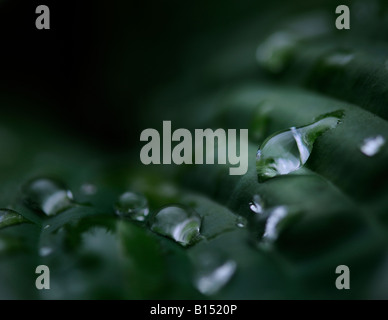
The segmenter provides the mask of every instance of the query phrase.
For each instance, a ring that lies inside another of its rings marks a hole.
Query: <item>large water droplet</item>
[[[280,222],[288,215],[288,211],[286,207],[284,206],[279,206],[274,208],[270,210],[269,216],[266,222],[264,236],[263,234],[263,239],[269,241],[275,241],[277,238],[279,234],[279,229],[278,227]]]
[[[34,208],[44,212],[47,216],[52,216],[71,207],[75,205],[73,201],[73,194],[61,183],[55,180],[48,178],[40,178],[29,181],[23,188],[23,191],[26,203],[30,206]]]
[[[297,43],[297,40],[292,34],[285,32],[280,31],[273,34],[262,43],[258,48],[256,52],[256,58],[260,65],[267,69],[269,71],[275,73],[281,72],[284,69],[291,57],[294,49]]]
[[[147,199],[143,195],[136,193],[130,192],[126,192],[119,197],[118,201],[115,205],[115,210],[116,214],[122,217],[127,217],[139,221],[144,221],[147,216],[149,212],[148,203]]]
[[[377,154],[385,143],[385,139],[380,135],[379,135],[375,137],[370,137],[365,139],[360,149],[362,153],[370,157],[371,157]]]
[[[43,212],[49,216],[55,215],[60,212],[65,210],[75,205],[73,201],[73,197],[72,193],[59,182],[49,178],[39,178],[31,181],[26,184],[23,188],[26,203],[30,206]]]
[[[256,160],[256,164],[259,180],[262,181],[280,175],[284,175],[297,170],[305,164],[311,153],[316,138],[329,129],[335,128],[339,122],[342,116],[342,112],[335,112],[323,116],[317,121],[311,124],[297,128],[293,127],[289,129],[275,134],[266,139],[258,150]]]
[[[262,214],[264,210],[264,206],[261,197],[258,195],[254,195],[252,200],[249,204],[251,211],[257,214]]]
[[[178,206],[169,206],[161,210],[155,215],[151,226],[151,230],[165,236],[167,236],[173,239],[182,245],[185,246],[192,244],[199,238],[200,234],[201,218],[194,210],[188,209]]]
[[[25,222],[29,222],[25,218],[15,211],[10,209],[0,209],[0,228],[2,228],[13,225],[18,224]]]
[[[204,295],[212,295],[220,291],[230,280],[234,274],[236,270],[237,265],[235,261],[227,259],[221,255],[217,252],[205,252],[197,258],[196,263],[196,272],[194,280],[195,287]]]

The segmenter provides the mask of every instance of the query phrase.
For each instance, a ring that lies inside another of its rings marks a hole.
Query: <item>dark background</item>
[[[110,147],[127,147],[137,133],[137,113],[142,102],[154,87],[175,77],[183,67],[180,63],[180,57],[187,41],[195,34],[206,33],[209,28],[235,22],[239,17],[236,7],[244,14],[259,6],[259,1],[246,1],[246,5],[231,2],[219,8],[219,2],[197,1],[189,3],[178,1],[143,1],[139,2],[111,1],[94,1],[92,4],[80,1],[75,2],[43,1],[15,1],[3,1],[0,5],[1,54],[0,92],[36,103],[25,107],[20,106],[20,115],[24,117],[53,120],[64,129]],[[40,3],[50,7],[51,30],[36,30],[35,25],[36,15],[35,10]],[[2,105],[2,112],[7,111],[7,106]]]
[[[2,0],[0,4],[1,51],[0,56],[0,93],[20,101],[17,112],[24,118],[52,121],[63,130],[108,148],[126,148],[138,138],[140,129],[138,121],[139,111],[153,90],[179,76],[184,69],[190,67],[182,61],[182,56],[193,37],[200,38],[215,30],[231,29],[243,20],[256,15],[269,6],[282,10],[282,1],[271,1],[270,5],[260,1],[198,1],[184,2],[175,0],[159,1],[96,1],[89,3],[83,2]],[[50,8],[51,30],[39,30],[35,29],[36,7],[44,3]],[[0,106],[2,113],[9,111],[15,112],[14,108],[4,104]],[[294,1],[296,10],[303,1]],[[212,45],[217,48],[216,40]]]

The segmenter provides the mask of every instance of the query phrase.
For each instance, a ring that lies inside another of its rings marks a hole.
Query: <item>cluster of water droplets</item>
[[[128,219],[142,223],[152,231],[173,240],[184,247],[189,246],[204,238],[201,234],[201,227],[202,221],[201,217],[194,209],[180,205],[172,205],[164,207],[150,214],[148,200],[143,194],[127,191],[119,196],[113,207],[116,215],[123,219]],[[47,178],[40,178],[29,181],[23,188],[23,198],[27,206],[38,212],[42,212],[49,218],[61,213],[77,205],[70,190],[61,183],[55,180]],[[222,255],[218,252],[206,252],[194,261],[194,275],[193,282],[198,291],[205,295],[214,295],[229,283],[236,271],[237,267],[236,261],[229,259],[227,255]],[[289,213],[284,206],[266,209],[260,197],[256,195],[252,200],[250,207],[253,213],[267,218],[263,239],[270,241],[276,240],[278,233],[277,225]],[[51,224],[50,219],[42,227],[38,253],[44,260],[54,256],[57,247],[62,247],[57,243],[63,240],[63,228],[55,229]],[[29,221],[12,209],[1,209],[0,214],[0,228]],[[237,215],[235,222],[236,228],[245,228],[248,224],[247,219]],[[87,185],[80,188],[83,193],[91,195],[95,193],[96,187]]]
[[[181,245],[186,246],[190,245],[200,238],[201,218],[193,209],[180,205],[173,205],[162,208],[149,217],[149,207],[147,199],[145,196],[139,193],[129,192],[124,192],[118,199],[115,205],[115,213],[120,217],[142,222],[147,222],[151,230],[154,232],[172,239]]]

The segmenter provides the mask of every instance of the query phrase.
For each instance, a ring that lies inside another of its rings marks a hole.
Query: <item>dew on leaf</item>
[[[26,204],[30,206],[34,209],[37,209],[43,212],[48,216],[52,216],[72,207],[75,205],[71,191],[66,188],[63,184],[55,180],[48,178],[38,178],[28,182],[23,188],[23,195],[24,195]]]
[[[252,200],[249,204],[249,206],[251,211],[257,214],[262,214],[264,210],[264,206],[262,200],[260,196],[256,194],[257,195],[254,195]]]
[[[118,216],[128,218],[139,221],[144,221],[149,213],[148,202],[145,196],[137,193],[130,192],[126,192],[121,195],[115,205],[115,211]]]
[[[264,236],[263,234],[263,239],[266,240],[271,241],[275,241],[279,235],[279,231],[278,227],[280,222],[288,215],[288,211],[286,207],[284,206],[279,206],[274,208],[270,210],[269,216],[266,222]]]
[[[258,150],[256,157],[256,166],[260,182],[276,176],[288,174],[297,170],[305,164],[309,157],[313,148],[313,145],[316,139],[327,130],[335,128],[338,124],[342,116],[341,112],[335,112],[320,117],[317,121],[309,125],[295,128],[295,127],[276,133],[265,140]]]
[[[217,252],[209,252],[211,251],[202,253],[196,260],[195,263],[195,270],[194,285],[202,294],[207,295],[211,295],[215,294],[225,287],[235,273],[237,265],[235,261],[226,258]]]
[[[367,156],[371,157],[377,154],[385,144],[385,140],[381,135],[377,135],[379,136],[366,138],[360,148],[361,152]]]
[[[240,228],[242,228],[246,227],[247,224],[247,220],[243,217],[242,216],[238,216],[236,219],[236,226]]]
[[[162,235],[169,237],[184,246],[190,245],[200,238],[201,217],[193,210],[179,206],[170,206],[162,209],[154,216],[151,225],[151,230]]]

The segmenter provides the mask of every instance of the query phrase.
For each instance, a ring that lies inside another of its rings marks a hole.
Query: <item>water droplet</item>
[[[60,212],[65,210],[75,205],[71,191],[67,190],[61,183],[49,178],[39,178],[31,181],[26,184],[23,188],[26,203],[35,209],[43,211],[46,215],[50,216],[55,215]]]
[[[262,43],[258,48],[256,54],[256,58],[260,65],[265,68],[269,71],[274,73],[278,73],[282,71],[285,67],[289,61],[292,55],[294,48],[296,45],[297,41],[293,35],[286,32],[281,31],[273,34]]]
[[[196,273],[194,278],[194,282],[195,286],[202,294],[207,295],[212,295],[220,291],[230,280],[235,273],[237,265],[235,261],[227,259],[221,255],[217,252],[206,252],[200,255],[196,261]]]
[[[264,210],[264,206],[260,196],[258,195],[254,195],[252,200],[249,204],[251,211],[258,214],[262,214]]]
[[[377,154],[385,143],[385,139],[380,135],[379,135],[375,137],[370,137],[365,139],[360,149],[362,153],[370,157],[371,157]]]
[[[295,127],[276,133],[265,140],[258,151],[256,158],[256,164],[259,180],[262,181],[280,175],[284,175],[295,171],[303,166],[310,156],[316,138],[329,129],[335,128],[339,122],[342,116],[342,112],[334,112],[321,117],[315,122],[309,125],[296,128]]]
[[[325,63],[330,66],[344,66],[350,63],[354,58],[354,54],[350,53],[335,53],[330,55],[325,59]]]
[[[39,248],[39,255],[42,257],[46,257],[53,253],[53,248],[46,246]]]
[[[13,225],[18,224],[25,222],[29,222],[25,218],[15,211],[10,209],[0,209],[0,228],[2,228]]]
[[[151,230],[165,236],[167,236],[173,239],[182,245],[185,246],[189,245],[193,243],[199,238],[200,234],[201,219],[199,215],[194,211],[190,209],[185,208],[178,206],[169,206],[161,210],[154,216],[153,221],[151,226]]]
[[[264,236],[263,234],[263,239],[270,241],[273,241],[277,239],[279,233],[279,229],[278,227],[280,222],[288,215],[288,211],[286,207],[284,206],[279,206],[274,208],[270,210],[269,216],[266,222]]]
[[[96,194],[97,190],[97,188],[94,184],[86,183],[81,186],[81,192],[86,195],[92,195]]]
[[[242,228],[246,227],[247,224],[247,220],[243,217],[242,216],[238,216],[236,219],[236,226],[240,228]]]
[[[147,217],[149,213],[148,202],[146,198],[142,195],[137,193],[130,192],[126,192],[119,197],[118,201],[115,205],[115,210],[116,214],[122,217],[127,217],[139,221],[144,221],[146,217]]]
[[[59,228],[49,224],[46,224],[43,228],[40,236],[39,245],[39,255],[42,257],[48,257],[53,258],[57,252],[62,254],[70,248],[70,243],[71,242],[67,242],[69,245],[65,250],[66,234],[66,228],[71,225],[67,224],[66,226],[60,226]],[[70,231],[70,226],[69,229]]]

